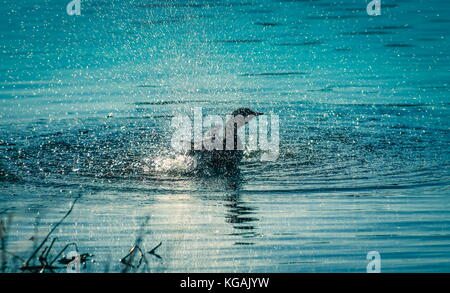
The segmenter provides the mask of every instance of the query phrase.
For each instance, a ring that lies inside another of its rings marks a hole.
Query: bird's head
[[[250,116],[257,116],[262,115],[265,113],[257,112],[256,112],[248,108],[240,108],[234,111],[233,111],[231,115],[233,116],[242,115],[244,118]]]
[[[248,108],[240,108],[234,111],[233,111],[229,120],[228,123],[232,123],[236,125],[238,128],[241,127],[247,123],[252,119],[257,116],[264,115],[264,113],[254,111]]]

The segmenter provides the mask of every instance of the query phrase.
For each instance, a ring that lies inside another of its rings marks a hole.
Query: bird
[[[211,173],[211,172],[218,173],[216,172],[234,173],[238,171],[238,167],[243,157],[242,143],[238,135],[238,129],[244,126],[256,116],[264,115],[264,113],[254,111],[248,108],[239,108],[232,112],[231,115],[226,123],[224,131],[223,131],[222,127],[217,127],[210,130],[204,136],[202,143],[202,149],[198,150],[194,149],[194,143],[192,143],[192,147],[189,155],[193,156],[196,159],[197,171]],[[224,146],[221,148],[208,149],[204,146],[215,142],[217,139],[220,145],[221,140]],[[232,137],[232,141],[226,141],[228,140]]]

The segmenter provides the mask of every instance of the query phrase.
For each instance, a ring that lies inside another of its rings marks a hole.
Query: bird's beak
[[[260,116],[265,114],[261,112],[255,112],[256,116]]]

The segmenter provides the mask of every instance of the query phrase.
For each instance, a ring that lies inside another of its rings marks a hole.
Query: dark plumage
[[[231,115],[233,116],[242,115],[244,117],[251,116],[249,115],[256,116],[262,115],[264,114],[260,112],[256,112],[248,108],[240,108],[234,111],[233,111]]]
[[[223,138],[223,150],[208,150],[204,149],[200,150],[193,150],[189,153],[197,159],[197,167],[199,171],[203,171],[207,169],[209,171],[223,171],[228,173],[232,173],[236,171],[239,164],[243,157],[243,150],[236,149],[237,141],[239,139],[237,135],[237,128],[242,127],[251,120],[250,116],[256,116],[263,115],[263,113],[254,111],[248,108],[240,108],[232,112],[232,116],[236,116],[241,115],[245,120],[244,125],[240,125],[238,127],[231,121],[227,121],[226,128],[234,128],[235,148],[231,150],[226,150],[226,137]],[[214,131],[208,139],[210,139],[215,135]]]

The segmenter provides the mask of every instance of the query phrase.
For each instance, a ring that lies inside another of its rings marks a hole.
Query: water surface
[[[51,236],[58,237],[53,254],[67,243],[76,242],[81,252],[95,254],[83,272],[123,271],[124,265],[119,262],[141,235],[146,252],[162,241],[157,253],[161,258],[147,254],[148,263],[135,270],[154,272],[366,272],[368,251],[380,251],[383,272],[450,272],[450,168],[449,39],[450,7],[446,1],[382,1],[382,16],[372,17],[365,14],[366,1],[272,1],[268,0],[174,1],[104,1],[82,0],[82,16],[67,16],[64,1],[2,1],[0,28],[0,217],[14,216],[9,231],[8,250],[25,259],[33,249],[33,237],[41,240],[66,212],[75,198],[80,197],[72,212]],[[202,107],[205,114],[227,115],[240,106],[280,116],[280,157],[274,162],[260,162],[258,154],[248,154],[237,175],[195,176],[191,174],[159,172],[152,167],[156,159],[170,155],[171,117],[180,113],[191,113],[193,107]],[[19,264],[11,259],[7,269],[13,271]]]

